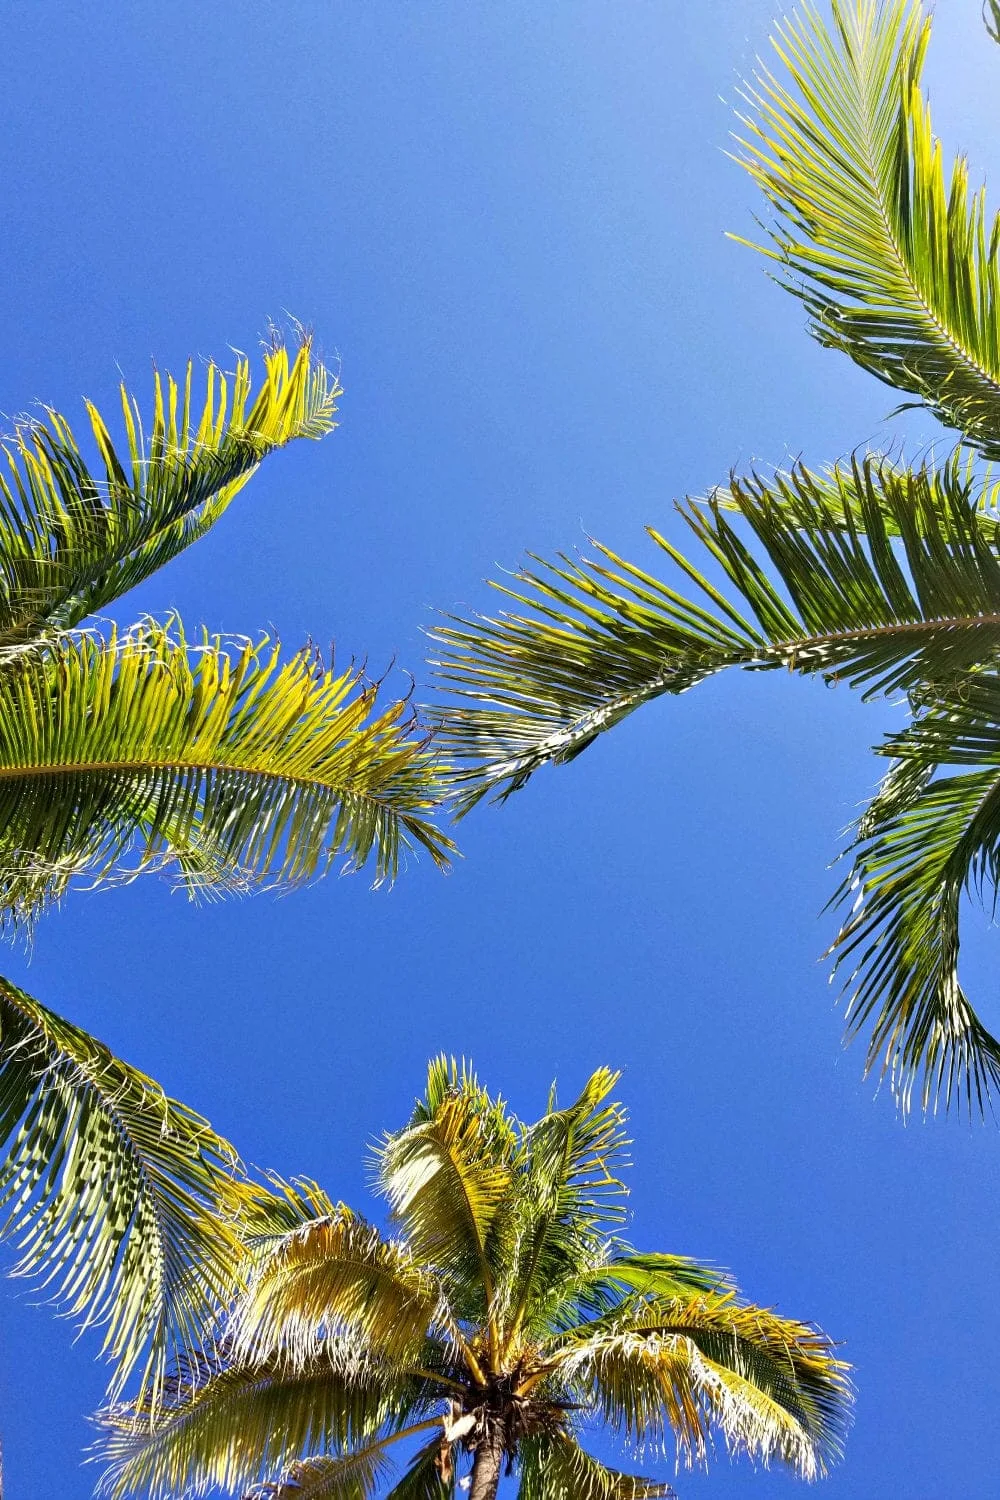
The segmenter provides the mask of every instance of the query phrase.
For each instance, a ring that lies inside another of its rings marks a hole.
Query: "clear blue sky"
[[[419,673],[430,608],[485,604],[482,577],[523,552],[575,546],[589,531],[642,560],[644,522],[671,527],[670,500],[756,458],[830,460],[877,433],[894,395],[806,339],[801,312],[723,232],[750,228],[753,188],[724,156],[731,102],[781,0],[507,0],[503,3],[310,0],[88,4],[39,0],[8,9],[4,34],[0,411],[17,412],[38,397],[77,414],[81,394],[110,403],[119,367],[141,388],[150,366],[251,348],[268,321],[289,313],[312,324],[347,387],[337,434],[273,459],[210,538],[124,603],[122,616],[177,607],[189,624],[247,632],[272,624],[291,648],[309,636]],[[484,810],[462,827],[465,860],[444,880],[424,861],[389,893],[335,878],[301,895],[196,909],[159,882],[73,899],[40,926],[32,958],[11,950],[5,971],[205,1113],[257,1163],[316,1176],[334,1193],[366,1208],[365,1143],[404,1118],[434,1050],[467,1053],[526,1116],[540,1109],[554,1074],[568,1093],[600,1062],[621,1066],[635,1134],[634,1241],[727,1264],[753,1298],[828,1327],[856,1364],[860,1400],[847,1460],[822,1489],[831,1500],[985,1500],[996,1495],[998,1132],[953,1121],[903,1124],[862,1079],[860,1051],[840,1052],[840,1021],[819,955],[832,930],[818,915],[834,883],[826,864],[876,773],[866,748],[890,719],[841,692],[777,677],[724,679],[646,710],[562,772],[543,775],[503,810]],[[94,1350],[10,1281],[0,1287],[0,1418],[11,1497],[86,1497],[94,1474],[78,1466],[103,1381]],[[977,0],[947,0],[930,64],[938,126],[982,168],[993,141],[1000,53],[985,40]],[[719,1459],[708,1476],[680,1479],[689,1498],[790,1496],[795,1482]],[[970,983],[994,1023],[998,945],[981,918],[969,931]]]

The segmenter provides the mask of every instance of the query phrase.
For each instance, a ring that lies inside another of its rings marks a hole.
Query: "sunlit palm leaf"
[[[238,1240],[216,1216],[236,1160],[231,1147],[212,1132],[207,1122],[165,1095],[151,1079],[119,1060],[91,1036],[63,1020],[7,981],[0,980],[0,1141],[7,1148],[0,1170],[0,1208],[5,1218],[4,1231],[20,1251],[16,1272],[37,1281],[81,1323],[104,1326],[104,1351],[116,1364],[116,1385],[120,1385],[146,1351],[143,1384],[154,1399],[169,1360],[184,1360],[197,1348],[208,1317],[228,1300],[239,1255]]]
[[[984,0],[983,9],[984,18],[987,24],[987,29],[994,40],[1000,42],[1000,0]]]
[[[294,884],[320,874],[335,854],[359,868],[372,856],[378,880],[395,875],[403,848],[417,843],[443,863],[449,845],[424,816],[437,799],[437,767],[403,702],[378,709],[375,691],[352,670],[328,671],[306,652],[281,663],[277,647],[207,638],[190,648],[178,630],[147,621],[122,636],[75,635],[24,657],[0,675],[0,906],[27,916],[80,875],[104,878],[174,858],[191,886],[243,887],[266,882]]]
[[[676,1493],[668,1483],[623,1473],[607,1467],[591,1456],[569,1435],[558,1435],[525,1444],[518,1500],[672,1500]]]
[[[681,692],[725,667],[785,668],[859,686],[870,696],[952,677],[972,664],[995,658],[1000,642],[1000,556],[994,524],[981,513],[974,477],[961,461],[906,471],[872,458],[818,475],[802,468],[773,479],[734,479],[726,491],[680,507],[706,557],[730,580],[736,601],[727,600],[695,565],[655,531],[651,535],[695,592],[690,597],[597,544],[598,557],[577,563],[564,559],[517,573],[515,586],[492,584],[517,607],[492,619],[458,620],[431,633],[447,652],[436,666],[454,701],[440,712],[443,738],[458,761],[459,805],[465,810],[491,790],[504,795],[521,787],[540,766],[570,760],[603,732],[653,697]],[[763,549],[769,569],[757,559],[737,523],[740,518]]]
[[[1000,456],[1000,268],[997,261],[998,223],[988,217],[983,190],[969,196],[967,164],[960,157],[947,174],[920,86],[930,24],[917,0],[833,0],[834,27],[828,27],[811,4],[778,29],[774,44],[783,68],[779,77],[764,71],[748,94],[751,112],[744,122],[743,161],[776,212],[770,230],[785,285],[805,302],[816,337],[900,390],[912,392],[988,457]]]
[[[246,1364],[281,1362],[299,1368],[314,1359],[321,1334],[346,1327],[372,1350],[400,1359],[419,1350],[426,1336],[438,1300],[435,1283],[401,1244],[383,1239],[376,1229],[345,1208],[284,1235],[261,1262],[246,1294],[240,1299],[230,1330],[235,1358]]]
[[[671,1429],[687,1462],[703,1463],[714,1431],[718,1431],[732,1452],[745,1452],[766,1463],[776,1458],[810,1479],[824,1472],[828,1459],[839,1457],[850,1396],[845,1367],[835,1359],[829,1340],[817,1330],[721,1295],[671,1302],[636,1297],[607,1318],[579,1326],[559,1341],[556,1357],[561,1375],[602,1408],[606,1420],[621,1427],[632,1440],[660,1442]]]
[[[388,1423],[394,1433],[405,1425],[401,1417],[419,1397],[419,1385],[381,1369],[338,1369],[330,1359],[319,1358],[309,1369],[272,1371],[237,1367],[208,1371],[199,1389],[192,1395],[187,1380],[180,1381],[175,1402],[164,1409],[152,1425],[144,1408],[114,1407],[102,1417],[105,1433],[101,1456],[111,1463],[103,1478],[103,1488],[110,1496],[142,1495],[144,1500],[164,1500],[175,1495],[204,1495],[216,1486],[234,1494],[274,1479],[292,1460],[369,1447]]]
[[[505,1118],[502,1106],[485,1094],[471,1073],[463,1074],[440,1058],[430,1068],[427,1096],[407,1129],[386,1138],[377,1155],[381,1184],[415,1257],[443,1273],[449,1286],[479,1287],[486,1294],[487,1308],[492,1303],[494,1286],[486,1249],[491,1224],[509,1186],[517,1136]],[[479,1315],[487,1312],[480,1302]]]
[[[835,944],[838,965],[850,970],[851,1026],[870,1031],[869,1064],[888,1076],[905,1104],[920,1077],[923,1107],[960,1098],[970,1110],[981,1110],[1000,1081],[1000,1042],[986,1031],[966,998],[958,976],[960,902],[965,891],[993,887],[994,899],[1000,873],[1000,682],[993,673],[979,673],[964,680],[958,693],[921,714],[907,730],[888,739],[883,751],[900,759],[861,825],[852,871],[840,898],[854,907]],[[950,770],[934,776],[940,765]]]
[[[169,378],[155,377],[151,424],[145,433],[137,400],[122,387],[121,400],[126,442],[123,451],[115,448],[106,421],[92,404],[87,403],[91,438],[99,456],[99,473],[88,464],[66,419],[50,409],[41,421],[23,421],[2,447],[6,465],[0,469],[0,650],[48,632],[70,628],[138,583],[209,529],[268,453],[298,437],[318,438],[331,430],[339,385],[313,357],[308,338],[293,352],[279,342],[264,353],[265,380],[251,401],[250,364],[242,357],[228,378],[213,363],[207,367],[203,405],[198,410],[191,365],[180,388]]]

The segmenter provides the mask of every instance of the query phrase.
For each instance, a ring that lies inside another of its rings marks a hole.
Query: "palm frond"
[[[284,1472],[280,1479],[257,1486],[249,1493],[247,1500],[368,1500],[389,1470],[390,1462],[381,1445],[375,1445],[341,1455],[325,1455],[293,1462]]]
[[[404,702],[377,707],[377,686],[366,684],[355,670],[329,671],[306,651],[282,663],[277,646],[206,637],[190,648],[178,628],[146,621],[124,634],[71,636],[23,657],[0,676],[0,908],[26,917],[63,892],[74,877],[121,878],[149,865],[174,860],[189,888],[237,888],[270,883],[293,885],[321,874],[336,854],[358,869],[372,856],[378,880],[394,876],[403,848],[420,844],[441,864],[451,844],[424,816],[438,799],[438,767]]]
[[[780,77],[763,70],[748,93],[740,158],[775,212],[768,228],[782,283],[804,302],[819,342],[844,351],[868,372],[916,397],[988,458],[1000,456],[1000,222],[987,214],[984,189],[970,194],[967,163],[959,157],[947,173],[920,84],[931,25],[919,0],[832,0],[834,24],[828,27],[811,4],[779,28],[773,42],[781,66]]]
[[[413,1121],[401,1131],[386,1137],[378,1150],[377,1161],[382,1187],[407,1241],[418,1261],[443,1273],[446,1288],[466,1287],[493,1306],[493,1272],[487,1257],[487,1242],[492,1221],[509,1187],[518,1140],[501,1101],[491,1099],[479,1086],[474,1075],[438,1059],[430,1066],[427,1096],[416,1109]],[[479,1315],[493,1316],[480,1304]]]
[[[546,1295],[540,1296],[532,1312],[531,1327],[542,1338],[570,1331],[582,1323],[613,1314],[627,1297],[636,1295],[672,1300],[705,1293],[726,1294],[735,1291],[734,1284],[726,1272],[678,1255],[636,1252],[619,1240],[611,1240],[582,1268],[576,1268],[567,1276],[555,1279]]]
[[[835,1356],[829,1339],[816,1329],[739,1302],[728,1294],[666,1301],[639,1296],[623,1304],[613,1315],[582,1326],[558,1340],[552,1359],[561,1379],[589,1405],[597,1403],[606,1421],[637,1441],[661,1442],[667,1430],[673,1431],[680,1456],[689,1463],[705,1463],[714,1431],[720,1433],[731,1452],[745,1452],[766,1464],[775,1458],[810,1479],[824,1472],[828,1460],[839,1456],[852,1394],[845,1367]]]
[[[213,364],[207,367],[204,398],[199,411],[191,364],[181,385],[155,374],[150,430],[145,433],[138,401],[122,386],[121,403],[125,434],[124,448],[116,449],[105,419],[91,402],[87,404],[91,440],[98,453],[98,472],[89,465],[67,420],[50,409],[41,421],[23,420],[0,450],[0,651],[47,633],[68,629],[142,581],[210,528],[269,453],[299,437],[318,438],[333,429],[339,384],[313,356],[307,336],[292,350],[278,341],[264,353],[265,381],[253,400],[249,360],[241,358],[229,377]]]
[[[421,1402],[421,1385],[356,1355],[341,1366],[329,1358],[317,1359],[310,1368],[293,1371],[206,1364],[195,1391],[186,1377],[178,1382],[175,1400],[152,1417],[142,1404],[113,1407],[101,1414],[102,1437],[98,1456],[108,1464],[102,1478],[102,1491],[117,1500],[133,1495],[148,1500],[166,1500],[176,1494],[200,1496],[216,1487],[235,1493],[271,1480],[294,1460],[363,1449],[387,1433],[398,1434],[405,1428],[406,1414]]]
[[[983,14],[990,36],[1000,44],[1000,0],[984,0],[983,7]]]
[[[665,1482],[624,1473],[606,1466],[589,1454],[567,1433],[526,1441],[522,1448],[520,1465],[521,1477],[517,1500],[675,1500],[675,1491]]]
[[[838,894],[841,902],[852,907],[833,948],[838,967],[847,970],[852,1030],[871,1029],[867,1063],[889,1080],[905,1109],[919,1079],[923,1108],[960,1101],[971,1111],[982,1110],[1000,1082],[1000,1042],[985,1029],[965,995],[958,975],[960,907],[963,893],[993,886],[994,901],[1000,867],[1000,683],[994,673],[975,673],[882,746],[883,753],[899,758],[862,823],[853,851],[853,869]]]
[[[818,475],[802,467],[772,479],[734,478],[726,491],[679,508],[707,560],[721,569],[735,592],[732,603],[694,564],[654,530],[650,535],[696,592],[692,598],[599,545],[595,559],[539,564],[515,574],[516,586],[492,584],[517,610],[437,627],[431,637],[446,648],[436,672],[452,701],[435,711],[444,745],[455,757],[459,807],[463,812],[493,790],[503,797],[523,786],[539,766],[570,760],[643,703],[665,694],[677,694],[728,666],[814,673],[861,688],[869,697],[955,677],[970,666],[995,658],[1000,640],[1000,556],[995,525],[984,523],[977,483],[961,460],[906,470],[870,457]],[[748,545],[740,520],[763,550],[764,563]]]
[[[301,1368],[314,1359],[320,1338],[345,1327],[375,1352],[399,1359],[417,1353],[425,1340],[437,1301],[437,1286],[402,1244],[383,1238],[376,1229],[344,1207],[333,1214],[295,1229],[279,1239],[260,1262],[245,1293],[238,1299],[228,1328],[235,1359],[247,1365],[278,1362]]]
[[[113,1056],[106,1047],[5,980],[0,980],[0,1139],[7,1147],[0,1171],[0,1206],[4,1231],[20,1252],[15,1274],[31,1277],[84,1326],[97,1325],[104,1329],[104,1351],[116,1364],[116,1390],[145,1353],[142,1384],[155,1405],[168,1361],[189,1358],[199,1346],[208,1318],[227,1302],[240,1252],[237,1238],[217,1216],[236,1162],[233,1150],[197,1115],[168,1097],[151,1079]]]
[[[518,1174],[517,1192],[508,1193],[492,1225],[488,1252],[491,1263],[502,1269],[497,1278],[501,1320],[508,1340],[514,1340],[523,1321],[530,1320],[537,1304],[546,1300],[553,1286],[594,1261],[609,1234],[622,1223],[627,1189],[618,1174],[627,1163],[626,1111],[619,1103],[606,1102],[620,1075],[601,1068],[588,1080],[578,1099],[569,1108],[557,1108],[554,1093],[545,1116],[523,1132],[523,1159]]]

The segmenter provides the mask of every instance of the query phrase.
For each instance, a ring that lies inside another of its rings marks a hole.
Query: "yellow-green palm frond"
[[[343,1206],[334,1213],[299,1227],[277,1240],[257,1266],[246,1292],[238,1298],[228,1327],[235,1359],[247,1365],[279,1362],[297,1369],[314,1360],[320,1339],[345,1327],[371,1350],[399,1360],[418,1352],[427,1336],[438,1298],[436,1283],[401,1243],[384,1239],[375,1228]]]
[[[488,1256],[496,1271],[499,1316],[508,1340],[513,1340],[524,1322],[531,1323],[539,1302],[545,1303],[554,1285],[591,1263],[624,1218],[627,1189],[619,1174],[627,1164],[626,1112],[621,1104],[608,1099],[620,1076],[605,1067],[592,1074],[575,1103],[560,1110],[553,1091],[547,1113],[524,1131],[515,1191],[508,1192],[491,1228]]]
[[[187,1376],[179,1381],[175,1400],[152,1416],[142,1405],[116,1406],[101,1414],[100,1457],[109,1463],[102,1480],[102,1491],[115,1499],[140,1495],[145,1500],[167,1500],[174,1495],[199,1496],[218,1488],[235,1495],[279,1476],[293,1461],[339,1453],[357,1453],[405,1430],[407,1412],[421,1409],[421,1384],[365,1359],[362,1351],[354,1350],[343,1363],[325,1357],[298,1371],[206,1365],[194,1391]]]
[[[993,888],[993,905],[1000,880],[1000,680],[993,671],[973,674],[929,701],[909,728],[887,740],[881,752],[898,760],[861,824],[853,851],[853,867],[838,896],[850,910],[833,950],[839,966],[849,972],[851,1029],[869,1031],[868,1064],[888,1078],[905,1109],[919,1080],[923,1108],[959,1101],[972,1112],[983,1110],[1000,1083],[1000,1042],[984,1028],[963,990],[958,973],[960,903],[965,892],[982,895],[985,887]]]
[[[214,1133],[206,1121],[164,1094],[153,1080],[113,1056],[106,1047],[5,980],[0,982],[0,1140],[7,1150],[0,1167],[0,1207],[4,1232],[20,1253],[16,1272],[37,1282],[82,1325],[103,1327],[105,1352],[116,1364],[116,1390],[142,1359],[142,1385],[155,1404],[168,1362],[188,1359],[199,1346],[208,1321],[228,1300],[239,1255],[238,1239],[217,1216],[236,1162],[232,1148]]]
[[[575,1439],[567,1433],[525,1441],[520,1458],[520,1483],[517,1500],[675,1500],[675,1492],[668,1483],[629,1474],[607,1467],[585,1451]]]
[[[620,1240],[613,1239],[601,1246],[597,1254],[591,1253],[586,1263],[555,1279],[547,1290],[540,1293],[531,1309],[530,1327],[539,1339],[570,1331],[581,1323],[612,1314],[629,1296],[674,1300],[697,1294],[727,1294],[736,1291],[729,1274],[718,1268],[704,1265],[689,1258],[671,1254],[637,1252]]]
[[[983,7],[983,13],[989,33],[995,41],[1000,42],[1000,0],[984,0]]]
[[[1000,556],[994,523],[980,508],[981,491],[961,460],[905,470],[870,457],[819,475],[801,467],[773,478],[734,478],[726,490],[679,507],[708,565],[720,567],[733,590],[727,599],[690,559],[655,531],[649,533],[673,565],[676,575],[665,582],[596,543],[597,557],[577,562],[564,558],[517,572],[514,584],[491,585],[514,606],[494,618],[458,619],[431,632],[445,651],[436,672],[451,701],[437,711],[443,744],[455,756],[459,809],[466,810],[487,793],[517,791],[544,763],[565,763],[642,704],[665,694],[677,694],[726,667],[783,668],[849,683],[873,696],[948,677],[995,655],[1000,644]]]
[[[480,1299],[479,1314],[483,1313],[482,1298],[493,1304],[493,1272],[486,1252],[492,1222],[509,1188],[518,1145],[518,1135],[501,1102],[490,1098],[471,1074],[438,1058],[430,1067],[427,1093],[407,1128],[386,1137],[378,1149],[377,1159],[381,1185],[403,1234],[417,1260],[443,1274],[446,1292],[459,1288]]]
[[[339,384],[312,354],[310,339],[302,338],[294,349],[279,341],[264,352],[264,381],[254,396],[248,359],[240,358],[229,376],[210,363],[205,374],[205,395],[198,405],[192,364],[180,386],[171,378],[155,375],[151,419],[146,432],[138,401],[121,387],[125,447],[115,447],[106,420],[91,402],[87,404],[91,441],[98,452],[98,469],[89,465],[67,420],[50,409],[40,421],[23,420],[2,446],[0,469],[0,650],[75,625],[137,584],[208,530],[270,452],[299,437],[318,438],[333,429]]]
[[[776,213],[769,230],[784,284],[805,302],[815,336],[891,385],[914,395],[988,457],[1000,456],[1000,221],[988,216],[983,189],[970,195],[966,161],[959,157],[947,173],[920,84],[931,25],[919,0],[832,0],[834,24],[828,27],[809,3],[773,37],[782,73],[763,72],[749,91],[741,158]]]
[[[660,1443],[672,1430],[681,1460],[704,1464],[715,1433],[722,1437],[731,1453],[743,1452],[766,1464],[777,1459],[808,1479],[824,1473],[827,1462],[840,1456],[852,1396],[846,1365],[835,1357],[830,1340],[820,1330],[738,1302],[732,1295],[707,1295],[670,1301],[643,1297],[632,1298],[609,1316],[581,1326],[556,1340],[550,1362],[570,1391],[578,1390],[587,1406],[597,1405],[607,1423],[634,1441]]]
[[[439,796],[439,767],[404,702],[379,707],[376,690],[354,670],[327,670],[307,651],[282,662],[277,646],[207,637],[190,647],[178,627],[146,621],[124,634],[68,636],[26,655],[0,676],[0,908],[28,917],[80,875],[103,879],[173,860],[190,888],[239,888],[270,883],[293,885],[319,875],[338,854],[354,869],[373,859],[377,880],[394,877],[404,848],[419,844],[444,864],[450,844],[426,818]]]

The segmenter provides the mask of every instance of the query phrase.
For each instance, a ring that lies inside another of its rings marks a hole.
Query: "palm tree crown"
[[[678,1256],[636,1253],[619,1235],[624,1215],[625,1113],[609,1097],[618,1076],[600,1069],[568,1109],[551,1097],[543,1118],[526,1126],[480,1085],[470,1068],[441,1059],[430,1065],[426,1092],[405,1129],[385,1137],[377,1149],[378,1177],[397,1231],[392,1239],[313,1189],[285,1187],[284,1197],[247,1191],[240,1222],[251,1269],[214,1348],[198,1368],[175,1371],[172,1399],[156,1414],[141,1403],[105,1413],[106,1488],[113,1497],[203,1494],[213,1487],[280,1500],[358,1500],[382,1492],[397,1500],[443,1500],[461,1486],[476,1500],[493,1500],[503,1470],[519,1474],[521,1500],[629,1500],[673,1494],[667,1482],[609,1469],[581,1445],[589,1429],[607,1427],[632,1449],[659,1454],[672,1433],[680,1460],[703,1464],[715,1432],[732,1451],[776,1461],[811,1479],[839,1452],[850,1396],[847,1370],[823,1332],[742,1302],[727,1276]],[[400,1478],[389,1456],[396,1443],[408,1455]]]
[[[598,545],[590,559],[535,560],[498,588],[506,607],[493,618],[452,619],[434,632],[443,651],[436,666],[453,700],[441,710],[442,729],[456,760],[460,807],[519,789],[542,765],[567,761],[648,700],[684,691],[724,668],[781,669],[850,684],[871,697],[906,696],[911,724],[875,748],[894,763],[856,832],[852,871],[838,894],[845,920],[832,950],[847,979],[849,1028],[869,1034],[868,1065],[888,1077],[905,1109],[916,1086],[925,1107],[957,1100],[979,1108],[1000,1083],[1000,1042],[984,1028],[958,980],[959,914],[963,893],[996,882],[1000,867],[1000,519],[994,462],[1000,455],[1000,218],[988,220],[983,191],[970,194],[964,159],[946,171],[920,84],[931,24],[919,0],[833,0],[831,25],[808,3],[774,35],[778,73],[762,72],[747,92],[738,153],[770,205],[768,255],[780,281],[807,306],[813,336],[913,398],[961,436],[952,456],[911,466],[876,453],[826,467],[741,476],[678,508],[695,548],[688,554],[651,528],[667,572],[653,574]],[[989,0],[994,31],[1000,23],[1000,6]]]

